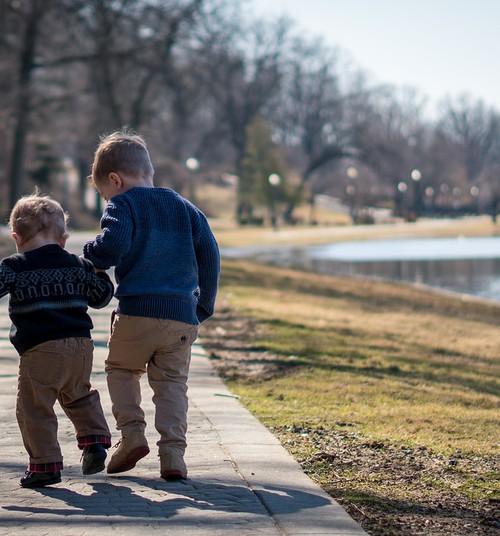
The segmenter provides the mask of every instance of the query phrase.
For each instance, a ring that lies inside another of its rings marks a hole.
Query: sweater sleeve
[[[88,305],[93,308],[98,309],[105,307],[112,299],[114,292],[114,285],[106,272],[96,272],[93,266],[87,267],[88,300]],[[88,263],[90,265],[89,261],[83,261]]]
[[[200,323],[212,316],[214,311],[220,271],[220,254],[217,242],[204,215],[198,211],[194,231],[194,243],[197,263],[198,265],[198,276],[200,293],[196,313]]]
[[[0,265],[0,298],[8,294],[10,286],[15,280],[16,275],[14,271],[3,262]]]
[[[83,251],[84,257],[92,262],[96,268],[106,270],[113,266],[119,264],[121,258],[125,256],[130,248],[132,240],[133,227],[132,218],[129,206],[123,202],[114,202],[111,200],[106,206],[101,219],[101,225],[102,233],[97,236],[94,241],[87,242],[84,246]]]

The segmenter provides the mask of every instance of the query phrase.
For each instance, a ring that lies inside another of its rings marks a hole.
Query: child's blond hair
[[[60,204],[49,196],[42,196],[37,193],[23,197],[17,201],[10,214],[9,225],[10,229],[22,238],[24,243],[40,233],[46,235],[50,234],[57,239],[66,239],[69,235],[69,231],[67,227],[68,216],[64,211]]]
[[[94,184],[101,183],[112,172],[118,173],[121,172],[133,177],[137,177],[146,178],[153,177],[154,171],[146,144],[143,138],[139,135],[127,130],[120,130],[106,136],[101,137],[100,143],[95,151],[91,177]]]

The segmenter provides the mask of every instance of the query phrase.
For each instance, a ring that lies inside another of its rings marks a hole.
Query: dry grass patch
[[[491,512],[500,496],[498,484],[500,341],[500,306],[477,301],[468,302],[405,285],[374,282],[281,269],[240,261],[224,261],[218,315],[202,329],[202,339],[216,367],[249,409],[276,434],[309,473],[348,508],[364,525],[376,534],[416,534],[410,523],[417,523],[417,508],[435,508],[436,530],[422,533],[439,535],[444,526],[449,534],[467,534],[456,526],[466,503],[477,534],[487,534],[496,522]],[[380,516],[392,509],[398,512],[394,524],[378,524]],[[443,522],[438,496],[450,506]]]
[[[422,220],[412,223],[401,223],[373,225],[352,225],[343,217],[333,217],[328,223],[315,226],[306,225],[288,226],[280,226],[277,230],[267,227],[238,226],[231,218],[224,218],[211,220],[212,227],[219,244],[223,247],[237,247],[267,244],[306,245],[322,244],[339,241],[353,241],[392,238],[419,237],[496,236],[500,232],[500,228],[492,223],[489,217],[475,217],[452,220]]]

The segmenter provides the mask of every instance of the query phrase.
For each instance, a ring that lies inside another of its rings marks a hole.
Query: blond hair
[[[69,218],[62,208],[60,204],[49,196],[42,196],[37,193],[23,197],[17,201],[10,214],[9,225],[10,229],[21,237],[24,243],[40,233],[45,235],[52,234],[54,238],[60,239],[69,237],[69,231],[67,227],[67,223]]]
[[[153,177],[154,171],[146,144],[143,138],[139,135],[127,130],[120,130],[106,136],[101,137],[100,142],[94,154],[94,158],[91,177],[94,184],[100,183],[109,176],[111,172],[117,173],[121,172],[132,177],[139,177],[144,178]]]

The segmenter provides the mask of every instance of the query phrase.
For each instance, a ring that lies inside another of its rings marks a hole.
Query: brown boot
[[[161,478],[168,481],[187,479],[187,468],[184,460],[182,451],[173,449],[160,454],[160,462]]]
[[[142,431],[138,431],[127,437],[123,437],[118,444],[118,449],[112,456],[107,467],[107,473],[111,474],[125,472],[135,467],[136,463],[150,452],[146,438]]]

